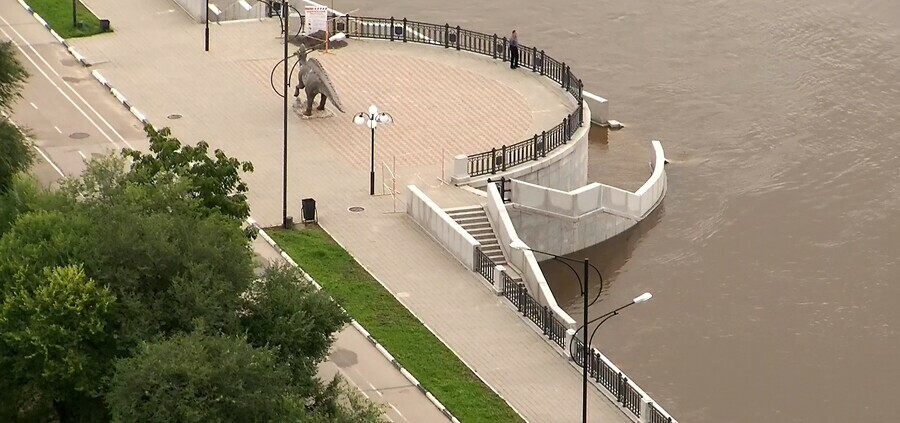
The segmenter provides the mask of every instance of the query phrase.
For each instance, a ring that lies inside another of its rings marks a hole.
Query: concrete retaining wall
[[[588,92],[584,91],[583,96],[584,100],[590,108],[592,112],[590,122],[603,125],[608,124],[609,106],[608,100]]]
[[[469,177],[467,173],[467,155],[454,156],[452,182],[457,185],[464,184],[475,187],[483,187],[487,185],[487,179],[497,179],[504,177],[521,180],[561,190],[570,190],[585,185],[587,181],[588,159],[588,138],[592,111],[585,101],[584,112],[585,124],[575,133],[570,141],[554,150],[541,159],[516,166],[504,172],[499,172],[495,174],[476,177]]]
[[[474,271],[474,251],[482,245],[420,190],[413,185],[408,185],[407,190],[407,212],[412,218],[419,225],[440,244],[443,246],[467,268]]]
[[[495,183],[490,183],[487,188],[487,202],[485,208],[486,213],[502,250],[510,265],[521,273],[522,278],[530,294],[541,304],[548,307],[559,320],[569,329],[575,329],[576,322],[564,311],[559,307],[551,290],[544,277],[533,252],[513,249],[509,245],[515,241],[522,241],[518,236],[505,204],[499,194]]]
[[[660,141],[653,141],[655,158],[653,172],[643,186],[634,193],[604,184],[593,183],[572,191],[563,191],[545,187],[518,180],[512,180],[510,215],[523,241],[533,248],[555,254],[564,255],[595,245],[627,230],[645,217],[661,203],[667,188],[664,153]]]
[[[253,7],[248,11],[243,8],[237,0],[210,0],[209,4],[215,6],[222,14],[216,15],[211,12],[209,18],[211,23],[216,22],[224,22],[233,20],[252,19],[260,19],[266,17],[266,4],[253,0],[246,0],[247,3]],[[205,23],[206,15],[208,11],[206,7],[206,0],[171,0],[176,4],[198,23]],[[303,7],[301,0],[291,2],[295,7],[299,5],[301,11]]]

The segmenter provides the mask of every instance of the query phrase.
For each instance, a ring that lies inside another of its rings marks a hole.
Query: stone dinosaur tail
[[[310,66],[311,72],[318,74],[321,79],[324,90],[324,94],[331,100],[333,105],[341,112],[345,112],[337,92],[334,86],[324,68],[318,60],[314,58],[309,58],[306,64]]]

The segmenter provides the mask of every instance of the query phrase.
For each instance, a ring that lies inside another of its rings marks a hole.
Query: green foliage
[[[21,96],[20,92],[29,75],[25,68],[19,61],[15,52],[15,47],[11,41],[2,41],[0,44],[0,110],[5,111],[10,110],[14,102]]]
[[[100,395],[100,379],[105,373],[104,364],[110,359],[108,347],[111,339],[106,326],[115,299],[107,287],[100,286],[87,277],[79,265],[45,268],[41,281],[17,281],[13,289],[7,289],[0,305],[0,368],[4,369],[5,384],[0,389],[6,401],[13,400],[22,409],[43,409],[68,404],[74,406],[96,398]]]
[[[34,179],[20,174],[13,178],[12,182],[8,190],[4,193],[0,193],[0,236],[7,232],[15,221],[18,215],[23,214],[38,207],[42,207],[41,203],[45,194],[39,187]]]
[[[208,143],[200,141],[196,146],[182,146],[179,140],[171,136],[169,127],[157,131],[149,124],[145,129],[150,139],[150,153],[146,154],[133,150],[127,150],[123,153],[134,161],[128,176],[129,182],[140,184],[154,184],[160,181],[175,178],[184,180],[188,185],[188,191],[193,197],[199,199],[205,208],[243,221],[250,215],[250,209],[246,196],[247,186],[241,179],[240,172],[253,172],[253,165],[249,162],[243,162],[227,156],[222,150],[215,150],[214,157],[210,157]]]
[[[20,96],[20,92],[24,83],[28,77],[28,73],[18,60],[12,42],[0,42],[0,110],[4,115],[0,120],[0,195],[6,193],[10,188],[16,174],[29,169],[34,159],[30,141],[5,115]]]
[[[427,388],[463,422],[496,422],[521,421],[521,417],[511,409],[505,401],[494,393],[478,379],[458,357],[438,339],[389,292],[323,231],[311,225],[302,230],[272,230],[270,234],[288,254],[319,282],[324,289],[377,339]]]
[[[27,2],[61,37],[66,38],[84,37],[98,34],[102,32],[100,28],[99,19],[85,7],[81,1],[77,1],[77,22],[83,22],[83,26],[75,27],[73,24],[72,8],[73,2],[70,0],[27,0]]]
[[[57,193],[43,191],[29,179],[18,177],[0,199],[0,421],[70,422],[135,421],[209,421],[378,422],[382,411],[336,381],[324,384],[316,378],[315,366],[324,359],[333,341],[332,334],[349,321],[340,308],[323,294],[311,288],[296,270],[279,267],[269,270],[256,282],[251,248],[238,218],[249,210],[238,173],[251,167],[217,151],[215,160],[206,156],[206,146],[183,147],[164,130],[157,134],[157,156],[140,155],[127,173],[123,157],[111,156],[92,161],[80,178],[65,181]],[[210,183],[223,175],[226,182]]]
[[[246,296],[241,321],[247,332],[248,342],[255,346],[278,345],[276,352],[281,360],[289,364],[295,384],[310,390],[309,384],[316,371],[316,365],[325,359],[333,341],[332,334],[349,322],[349,318],[332,300],[305,281],[297,269],[286,266],[275,266],[268,268],[263,278],[254,283]]]
[[[275,354],[266,348],[254,348],[240,338],[207,335],[192,333],[159,342],[144,344],[134,356],[117,361],[108,400],[114,422],[273,422],[294,420],[297,412],[291,401],[290,377],[285,365],[278,363]]]

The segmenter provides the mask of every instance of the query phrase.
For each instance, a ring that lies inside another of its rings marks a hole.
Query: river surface
[[[361,9],[355,14],[445,22],[484,32],[518,30],[520,42],[545,49],[551,56],[571,64],[588,90],[611,100],[610,116],[628,126],[592,146],[591,178],[635,188],[649,172],[650,139],[661,139],[669,160],[669,191],[662,207],[631,231],[600,246],[575,255],[590,257],[605,274],[604,298],[590,310],[596,316],[647,290],[655,295],[651,302],[630,308],[601,327],[594,343],[682,423],[900,421],[900,262],[900,177],[897,167],[900,145],[900,4],[895,0],[688,0],[669,2],[654,0],[570,1],[511,0],[434,2],[391,0],[378,3],[355,0],[334,3],[337,10]],[[544,264],[559,302],[580,321],[579,299],[569,271]]]

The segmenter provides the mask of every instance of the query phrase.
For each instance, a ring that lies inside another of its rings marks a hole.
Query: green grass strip
[[[101,33],[99,18],[92,13],[79,1],[77,1],[77,21],[84,24],[75,27],[73,21],[73,0],[26,0],[27,4],[46,21],[48,22],[52,29],[64,39],[95,35]]]
[[[312,224],[302,228],[294,230],[273,229],[267,230],[274,240],[340,304],[412,374],[462,422],[519,422],[523,421],[507,404],[488,387],[389,292],[363,268],[323,230]]]

